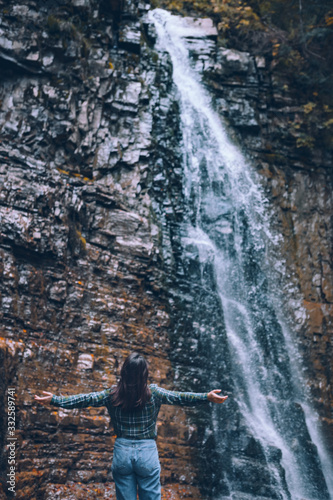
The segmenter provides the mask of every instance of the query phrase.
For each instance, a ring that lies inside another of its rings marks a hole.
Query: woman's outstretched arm
[[[43,391],[43,393],[47,395],[42,397],[35,395],[34,399],[38,402],[42,404],[49,404],[60,407],[69,409],[76,408],[83,408],[91,406],[97,407],[105,405],[107,400],[110,396],[111,390],[107,389],[99,392],[93,392],[85,394],[81,394],[68,396],[57,396],[49,392]]]
[[[228,396],[219,396],[218,394],[222,390],[214,390],[207,393],[199,393],[185,392],[173,391],[167,390],[156,385],[157,384],[152,384],[150,387],[154,395],[160,400],[162,404],[176,405],[189,406],[193,406],[202,403],[212,402],[217,403],[222,403],[226,400]]]

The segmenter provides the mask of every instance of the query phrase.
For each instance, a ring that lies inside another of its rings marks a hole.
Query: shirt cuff
[[[57,400],[56,402],[57,396],[53,395],[51,401],[50,400],[50,405],[57,405]]]

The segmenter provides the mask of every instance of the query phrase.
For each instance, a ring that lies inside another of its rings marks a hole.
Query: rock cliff
[[[170,84],[171,67],[168,60],[160,62],[148,45],[141,19],[147,6],[127,1],[120,12],[118,2],[73,1],[58,3],[28,2],[18,5],[4,1],[1,6],[0,62],[1,66],[1,213],[2,341],[2,425],[7,426],[7,386],[14,386],[16,393],[16,430],[17,498],[101,498],[114,489],[110,471],[113,436],[104,410],[80,412],[54,411],[35,406],[32,395],[42,390],[67,393],[102,389],[115,382],[124,357],[132,350],[143,352],[150,361],[152,380],[168,387],[173,387],[174,372],[170,362],[169,320],[164,289],[165,275],[160,254],[160,229],[151,206],[152,163],[154,147],[166,134],[153,131],[154,113],[166,113],[171,104],[163,95]],[[189,425],[184,411],[166,409],[161,416],[159,444],[163,469],[164,497],[198,496],[195,469],[190,461],[195,443],[195,426]],[[7,465],[7,450],[5,446],[1,463]],[[7,491],[6,479],[3,475],[3,490]]]
[[[0,176],[1,264],[1,427],[7,428],[7,386],[16,388],[17,498],[106,498],[114,492],[110,470],[113,436],[104,408],[78,412],[48,409],[34,405],[33,394],[43,390],[66,394],[102,389],[114,383],[123,359],[132,349],[145,353],[151,365],[151,380],[168,387],[205,391],[209,382],[211,346],[199,343],[191,333],[191,310],[195,309],[188,269],[179,274],[181,256],[176,228],[183,216],[181,160],[178,105],[172,91],[170,58],[154,51],[155,32],[144,17],[150,5],[132,1],[65,0],[57,2],[26,1],[17,6],[14,2],[1,2],[0,60],[1,108]],[[291,322],[296,328],[308,382],[333,449],[331,408],[332,344],[332,195],[331,156],[322,149],[297,148],[297,119],[304,111],[304,103],[289,95],[283,81],[273,78],[268,62],[262,58],[212,45],[206,54],[193,54],[222,116],[228,120],[237,140],[252,159],[274,206],[274,225],[282,232],[286,274],[279,276]],[[166,407],[161,414],[158,440],[162,465],[163,498],[203,498],[210,495],[220,479],[214,476],[215,443],[208,422],[209,408],[185,412]],[[219,330],[218,302],[212,297],[210,306],[212,326]],[[222,361],[220,373],[228,389],[228,360]],[[247,456],[260,454],[252,440],[246,441]],[[6,435],[2,436],[2,465],[7,462]],[[233,423],[225,425],[231,440]],[[8,488],[3,475],[3,499]],[[258,468],[253,474],[259,484]],[[225,414],[231,420],[231,408]]]

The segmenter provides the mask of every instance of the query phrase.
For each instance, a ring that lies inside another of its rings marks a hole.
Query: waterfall
[[[280,318],[281,313],[277,298],[272,296],[272,290],[278,285],[270,286],[270,281],[275,278],[269,267],[284,266],[279,260],[272,264],[271,256],[281,240],[270,228],[269,214],[269,202],[265,199],[256,174],[238,146],[229,139],[226,128],[212,106],[210,97],[201,81],[200,72],[190,57],[190,49],[196,39],[197,46],[204,34],[192,23],[157,8],[148,14],[158,33],[157,50],[169,53],[173,67],[173,78],[180,105],[183,155],[183,178],[186,213],[181,229],[183,254],[188,255],[196,249],[201,268],[201,285],[209,287],[205,280],[205,267],[212,266],[229,348],[233,385],[231,396],[238,408],[241,424],[260,446],[266,466],[267,482],[272,485],[274,496],[253,492],[251,496],[242,496],[236,475],[226,478],[229,495],[222,498],[273,498],[299,500],[329,500],[328,486],[330,490],[329,460],[320,441],[320,434],[309,427],[317,418],[310,404],[294,358],[292,336]],[[224,439],[219,427],[219,413],[214,407],[212,420],[217,442]],[[213,43],[203,38],[202,44]]]

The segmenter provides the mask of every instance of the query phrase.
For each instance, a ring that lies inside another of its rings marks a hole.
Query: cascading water
[[[196,248],[202,272],[201,281],[205,280],[204,270],[207,263],[213,267],[230,353],[233,385],[232,398],[237,404],[242,425],[261,447],[267,467],[268,481],[273,487],[271,496],[253,492],[251,498],[266,498],[322,500],[331,498],[327,487],[331,489],[328,468],[328,460],[319,441],[314,443],[314,433],[308,430],[305,417],[316,419],[308,404],[297,369],[292,361],[286,330],[279,320],[275,302],[271,297],[269,248],[277,244],[280,239],[271,233],[267,211],[267,204],[255,174],[241,152],[229,139],[219,117],[212,108],[210,98],[200,81],[200,75],[191,62],[186,37],[200,38],[200,33],[183,19],[156,8],[150,15],[150,19],[155,25],[158,35],[157,50],[169,53],[173,66],[173,76],[180,102],[184,177],[184,194],[187,215],[181,230],[184,256]],[[226,479],[230,498],[246,498],[240,493],[238,497],[236,491],[242,491],[237,482],[237,475]],[[223,440],[219,427],[218,412],[213,410],[213,422],[217,442]]]

